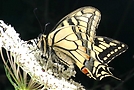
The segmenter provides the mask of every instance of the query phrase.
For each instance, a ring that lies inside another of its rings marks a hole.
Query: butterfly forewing
[[[79,32],[83,32],[87,34],[88,36],[89,34],[90,39],[87,39],[93,42],[93,38],[95,37],[96,33],[96,31],[95,31],[98,26],[101,16],[100,11],[93,7],[89,7],[89,6],[87,7],[83,7],[76,10],[69,14],[59,21],[55,28],[52,30],[55,30],[59,28],[68,26],[73,25],[81,29],[80,30]],[[76,32],[74,28],[73,32],[76,33],[77,31]]]
[[[85,60],[89,60],[90,56],[90,50],[92,49],[92,45],[94,41],[94,36],[95,38],[96,31],[95,31],[97,27],[100,20],[100,16],[101,16],[99,11],[95,8],[91,7],[84,7],[79,9],[78,9],[69,14],[59,21],[59,22],[54,29],[54,31],[53,32],[49,34],[48,39],[49,37],[49,42],[48,42],[50,46],[53,45],[53,49],[55,50],[59,50],[66,53],[68,55],[69,55],[78,67],[82,67]],[[80,52],[81,51],[83,52]]]
[[[95,41],[94,48],[94,52],[95,50],[97,60],[103,63],[108,63],[113,59],[122,53],[126,51],[128,47],[127,46],[127,45],[123,43],[116,40],[111,39],[111,38],[99,36],[96,36]]]

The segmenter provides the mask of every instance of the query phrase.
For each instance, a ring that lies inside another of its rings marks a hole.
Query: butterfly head
[[[42,34],[40,34],[38,38],[38,43],[37,44],[38,48],[42,51],[43,54],[46,54],[46,35]]]

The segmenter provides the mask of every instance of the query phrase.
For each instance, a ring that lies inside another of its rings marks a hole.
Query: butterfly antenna
[[[38,22],[42,32],[44,31],[38,18],[36,14],[36,12],[37,8],[36,7],[33,11],[36,18]]]
[[[46,23],[44,28],[44,32],[43,32],[44,34],[47,29],[47,26],[51,23]]]

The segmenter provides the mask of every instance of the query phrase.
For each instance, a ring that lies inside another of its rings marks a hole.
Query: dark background
[[[36,16],[37,16],[43,28],[45,27],[45,24],[49,23],[51,24],[47,26],[47,32],[49,32],[60,19],[69,13],[73,11],[78,8],[85,6],[91,6],[95,7],[100,10],[102,16],[101,21],[97,30],[97,35],[107,36],[108,37],[121,41],[125,43],[129,46],[129,49],[124,53],[113,60],[109,65],[110,66],[115,68],[111,72],[116,76],[122,79],[125,82],[118,81],[111,77],[105,78],[101,81],[96,81],[87,77],[80,72],[77,73],[75,80],[79,82],[87,88],[87,90],[106,90],[105,87],[110,87],[111,89],[120,90],[133,90],[134,86],[134,50],[133,52],[134,46],[134,0],[0,0],[0,19],[4,21],[4,22],[12,25],[19,34],[20,32],[20,37],[24,40],[28,40],[34,38],[36,38],[42,31],[40,26],[33,12],[34,9],[37,8],[36,12]],[[12,86],[6,78],[2,60],[0,62],[0,89],[3,90],[13,90]]]

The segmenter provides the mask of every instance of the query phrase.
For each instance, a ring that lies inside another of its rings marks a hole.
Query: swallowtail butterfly
[[[96,30],[98,26],[101,16],[100,11],[95,8],[90,6],[86,6],[78,9],[69,14],[60,20],[54,28],[50,33],[46,35],[44,34],[40,35],[37,45],[42,52],[44,57],[47,58],[53,54],[57,57],[59,58],[59,62],[61,62],[69,67],[72,67],[75,63],[82,72],[91,78],[97,79],[100,80],[105,77],[110,76],[114,77],[114,78],[119,79],[113,76],[113,75],[110,71],[110,67],[108,67],[108,63],[113,59],[122,53],[126,51],[127,47],[127,45],[123,43],[116,40],[111,39],[111,38],[100,36],[96,36]]]

